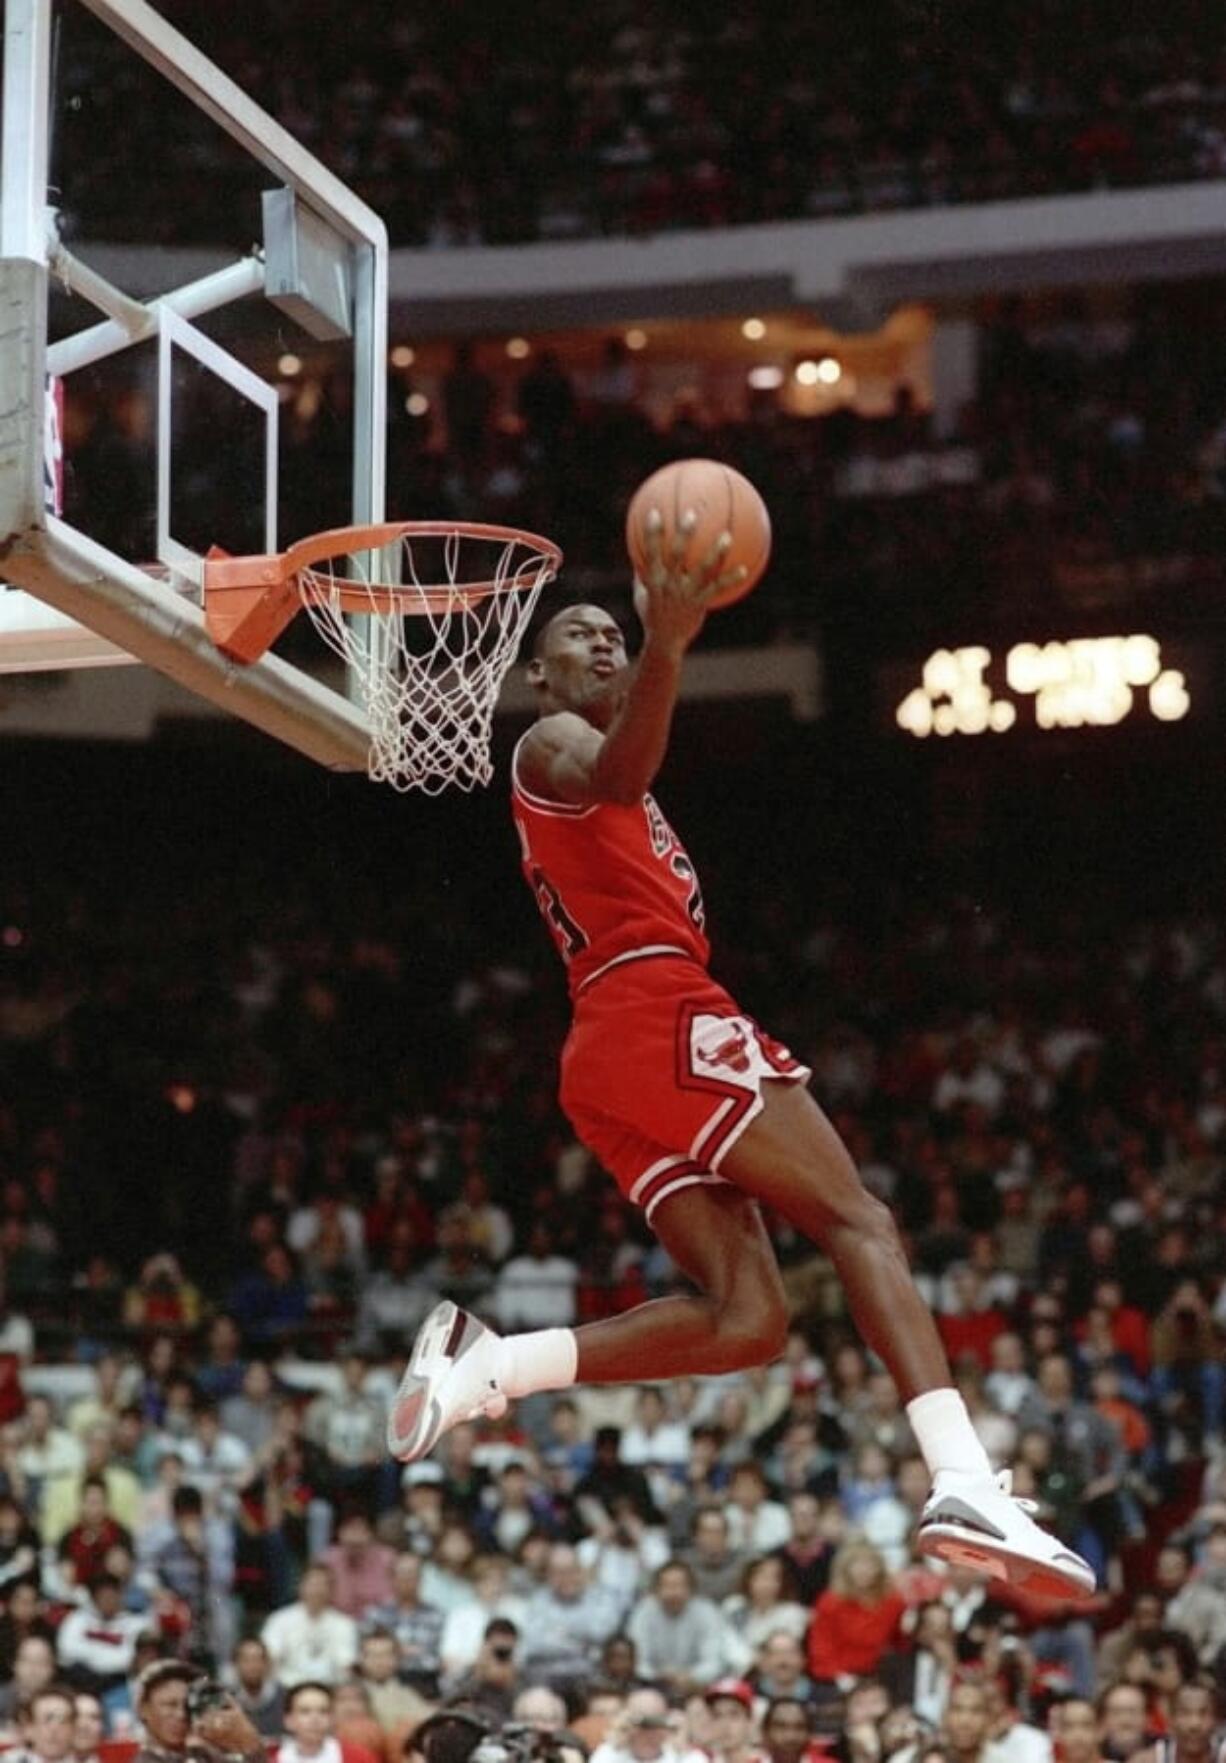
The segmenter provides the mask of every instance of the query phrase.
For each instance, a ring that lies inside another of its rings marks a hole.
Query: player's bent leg
[[[674,1262],[698,1289],[696,1293],[651,1301],[608,1320],[578,1328],[578,1382],[600,1383],[721,1373],[773,1361],[783,1351],[789,1316],[776,1258],[756,1203],[731,1186],[694,1184],[662,1199],[652,1215],[652,1228]]]
[[[829,1253],[843,1285],[856,1326],[894,1378],[935,1484],[921,1519],[920,1536],[925,1552],[1002,1576],[1048,1596],[1093,1592],[1095,1576],[1086,1562],[1035,1525],[1027,1507],[1011,1498],[1007,1480],[997,1480],[952,1382],[947,1357],[933,1318],[914,1284],[898,1230],[888,1209],[866,1190],[843,1144],[814,1099],[798,1086],[768,1081],[763,1086],[763,1110],[724,1156],[720,1171],[743,1190],[775,1209]]]
[[[903,1400],[952,1385],[947,1357],[932,1317],[915,1286],[891,1211],[867,1191],[835,1130],[808,1092],[796,1084],[768,1081],[762,1085],[763,1109],[724,1156],[720,1171],[742,1191],[769,1205],[827,1252],[836,1267],[854,1319],[865,1340],[891,1372]]]
[[[445,1431],[462,1420],[504,1411],[508,1399],[582,1382],[609,1383],[719,1373],[768,1362],[781,1353],[787,1330],[787,1310],[777,1264],[756,1203],[728,1185],[696,1184],[673,1193],[656,1208],[652,1225],[674,1261],[699,1289],[696,1293],[654,1300],[615,1317],[572,1330],[558,1327],[505,1338],[450,1302],[439,1303],[419,1331],[389,1415],[387,1441],[390,1455],[407,1462],[426,1454]]]

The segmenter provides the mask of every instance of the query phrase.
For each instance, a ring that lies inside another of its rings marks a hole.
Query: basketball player
[[[418,1335],[388,1423],[388,1448],[403,1462],[422,1456],[458,1420],[503,1412],[509,1399],[572,1385],[722,1373],[771,1361],[783,1349],[788,1319],[783,1286],[758,1207],[770,1206],[833,1259],[861,1334],[893,1375],[935,1485],[921,1521],[924,1549],[1057,1596],[1094,1590],[1089,1564],[1040,1529],[994,1474],[953,1381],[932,1317],[915,1288],[892,1215],[863,1186],[845,1148],[804,1086],[809,1073],[710,977],[702,898],[693,866],[649,792],[666,751],[684,655],[701,628],[709,604],[737,575],[721,568],[730,540],[726,532],[697,568],[687,569],[683,553],[696,522],[686,514],[666,550],[658,510],[647,521],[649,563],[634,592],[645,641],[632,669],[619,625],[594,605],[565,607],[543,627],[528,668],[540,716],[518,745],[513,763],[513,808],[526,876],[567,968],[575,1018],[562,1055],[560,1099],[577,1132],[646,1219],[697,1293],[660,1299],[594,1324],[501,1337],[448,1301],[437,1306]]]

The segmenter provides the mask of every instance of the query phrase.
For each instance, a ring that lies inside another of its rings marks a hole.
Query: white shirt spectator
[[[313,1615],[300,1601],[272,1612],[262,1628],[261,1636],[269,1652],[277,1679],[285,1687],[309,1680],[334,1685],[346,1679],[358,1659],[359,1641],[357,1622],[341,1611],[329,1607]]]
[[[981,1763],[1052,1763],[1053,1749],[1051,1738],[1042,1730],[1019,1719],[1002,1737],[989,1741],[984,1748]]]
[[[102,1678],[126,1676],[131,1672],[137,1639],[149,1626],[148,1617],[120,1609],[105,1615],[92,1600],[88,1605],[71,1610],[61,1624],[56,1637],[56,1653],[60,1665],[69,1670],[82,1669]]]
[[[532,1252],[513,1258],[506,1263],[498,1277],[493,1296],[494,1309],[504,1329],[514,1331],[551,1327],[569,1327],[575,1323],[578,1268],[569,1258],[554,1254],[538,1236],[541,1226],[534,1228]]]

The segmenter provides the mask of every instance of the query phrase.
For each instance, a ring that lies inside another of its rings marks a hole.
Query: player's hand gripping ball
[[[690,568],[711,554],[723,532],[730,534],[730,546],[719,562],[720,573],[733,579],[710,601],[710,610],[731,605],[752,591],[766,571],[771,549],[771,524],[766,505],[755,487],[741,473],[717,461],[689,458],[666,465],[643,482],[634,495],[627,511],[626,543],[636,575],[642,580],[649,566],[648,520],[652,510],[657,508],[662,524],[660,549],[667,558],[675,556],[683,520],[691,514],[694,522],[679,554]]]

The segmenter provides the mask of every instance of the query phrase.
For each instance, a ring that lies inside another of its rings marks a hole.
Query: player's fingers
[[[647,567],[645,574],[649,576],[654,575],[660,569],[662,562],[663,536],[663,516],[659,507],[652,507],[648,511],[643,527],[643,542]]]
[[[683,562],[693,533],[696,527],[698,518],[696,510],[691,508],[684,511],[674,530],[670,551],[670,560],[675,568]]]
[[[745,565],[739,565],[734,568],[719,574],[705,584],[700,597],[705,601],[712,599],[733,586],[739,586],[747,578],[748,570]]]
[[[709,575],[717,571],[731,546],[732,536],[730,531],[724,530],[719,534],[698,563],[695,573],[698,581],[704,583]]]

